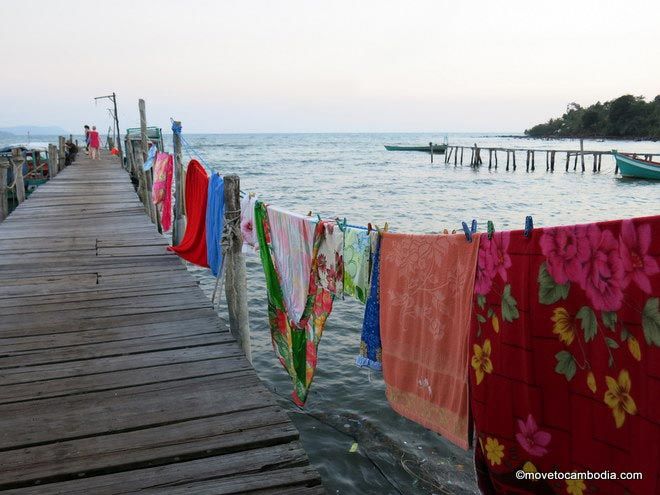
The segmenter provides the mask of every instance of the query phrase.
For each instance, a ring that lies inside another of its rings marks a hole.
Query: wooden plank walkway
[[[321,482],[298,441],[298,432],[261,382],[210,303],[177,257],[165,251],[166,242],[147,218],[126,173],[112,157],[93,163],[84,156],[30,196],[0,227],[0,489],[12,494],[226,494],[235,493],[312,495],[323,493]]]

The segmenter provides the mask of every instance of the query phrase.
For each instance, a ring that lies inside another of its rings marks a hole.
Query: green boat
[[[660,163],[647,160],[643,160],[636,158],[634,155],[618,153],[615,149],[611,152],[615,158],[617,167],[623,177],[629,177],[656,180],[660,180]]]
[[[389,145],[385,145],[386,150],[391,151],[412,151],[431,152],[431,144],[424,146],[405,146]],[[446,150],[447,146],[446,144],[433,144],[433,154],[444,154]]]

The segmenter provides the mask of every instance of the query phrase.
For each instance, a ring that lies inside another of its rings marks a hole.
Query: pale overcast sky
[[[236,1],[168,0],[59,1],[1,0],[0,50],[3,68],[0,80],[0,127],[20,124],[59,125],[75,133],[84,122],[108,129],[107,103],[94,105],[92,97],[117,91],[122,128],[138,124],[137,98],[146,99],[149,123],[166,127],[171,116],[182,120],[186,132],[479,131],[518,131],[563,112],[570,101],[588,104],[628,93],[653,97],[660,92],[660,1],[485,1],[431,0]]]

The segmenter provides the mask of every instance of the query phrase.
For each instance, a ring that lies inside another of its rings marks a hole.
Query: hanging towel
[[[152,144],[149,148],[147,158],[145,162],[144,160],[143,166],[143,170],[146,171],[150,170],[155,163],[156,158],[158,151],[157,146],[156,146]]]
[[[322,221],[323,229],[317,259],[317,271],[319,283],[321,287],[329,291],[335,296],[343,296],[344,267],[343,259],[344,243],[344,233],[338,225],[333,221]]]
[[[270,229],[272,253],[282,289],[287,314],[295,324],[299,324],[305,308],[309,292],[309,282],[311,273],[314,242],[315,221],[310,217],[295,214],[268,205],[267,210]]]
[[[254,225],[254,211],[257,198],[252,194],[247,194],[241,200],[241,231],[243,239],[243,252],[247,254],[258,252],[258,245],[256,233]]]
[[[411,234],[382,233],[380,264],[380,321],[382,345],[382,364],[387,397],[393,409],[402,415],[442,435],[464,449],[468,449],[468,338],[470,326],[472,297],[480,235],[474,234],[472,242],[467,242],[463,235],[409,235]]]
[[[224,182],[222,177],[216,173],[213,173],[209,181],[207,198],[206,219],[206,243],[208,264],[214,276],[218,276],[222,262],[222,245],[221,245],[224,220]]]
[[[360,345],[359,355],[356,358],[356,365],[362,367],[368,367],[378,371],[382,370],[382,358],[380,328],[380,305],[379,300],[380,296],[379,285],[380,237],[377,232],[371,234],[373,250],[370,289],[368,298],[366,303]]]
[[[184,259],[199,266],[208,267],[205,224],[209,178],[204,168],[198,161],[193,159],[189,162],[186,174],[185,189],[185,201],[187,216],[187,223],[184,237],[179,245],[167,247],[174,252]]]
[[[333,295],[316,283],[316,277],[312,267],[308,276],[308,293],[301,318],[299,323],[294,322],[287,312],[281,279],[276,263],[271,226],[269,221],[271,208],[258,201],[255,206],[255,229],[257,233],[261,259],[267,287],[269,323],[273,347],[279,360],[292,378],[293,386],[292,399],[298,406],[303,406],[313,379],[317,361],[317,350],[327,318],[332,310]],[[313,258],[317,254],[323,231],[323,224],[319,222],[313,234]]]
[[[172,225],[172,191],[173,169],[173,156],[167,153],[159,153],[156,154],[154,169],[154,177],[152,191],[152,202],[156,205],[161,205],[160,212],[161,227],[163,232],[169,231]]]
[[[350,226],[345,227],[344,254],[344,293],[355,298],[365,304],[369,290],[370,253],[371,253],[369,233],[367,229]]]
[[[471,405],[478,441],[474,454],[480,488],[487,494],[645,494],[660,493],[660,316],[658,303],[660,294],[660,216],[629,220],[533,230],[529,238],[520,231],[496,233],[491,240],[482,234],[470,339],[471,361],[470,375]],[[516,480],[517,470],[546,472],[642,472],[644,480]]]

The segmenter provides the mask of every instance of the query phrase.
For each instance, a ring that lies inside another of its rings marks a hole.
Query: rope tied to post
[[[172,124],[171,129],[174,134],[180,135],[182,131],[182,126],[179,122],[173,121],[172,120]]]
[[[240,229],[241,210],[225,210],[225,218],[221,240],[222,254],[221,268],[218,275],[212,297],[212,304],[215,304],[216,297],[221,281],[224,277],[226,262],[226,257],[228,253],[232,251],[233,246],[237,243],[242,246],[242,235]]]

